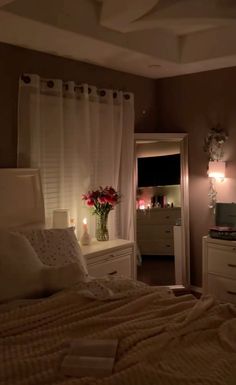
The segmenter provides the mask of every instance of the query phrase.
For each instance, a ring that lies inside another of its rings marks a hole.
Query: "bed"
[[[73,281],[72,276],[77,268],[74,261],[59,267],[55,265],[48,266],[46,260],[36,266],[43,273],[39,277],[57,276],[50,283],[55,290],[38,291],[36,296],[31,297],[27,294],[16,298],[11,290],[8,300],[4,300],[0,306],[0,385],[7,385],[95,385],[99,384],[112,385],[236,385],[236,307],[227,303],[219,303],[211,296],[202,297],[199,301],[191,294],[175,297],[169,288],[148,286],[140,282],[113,276],[95,279],[85,273]],[[11,254],[19,255],[23,262],[27,253],[35,259],[38,254],[33,252],[29,241],[25,242],[24,230],[18,229],[28,225],[39,228],[43,225],[44,217],[43,203],[38,170],[0,170],[0,195],[4,195],[4,222],[1,218],[1,227],[4,234],[11,234]],[[118,344],[112,374],[99,378],[87,375],[80,378],[64,374],[61,369],[62,363],[71,342],[80,338],[92,340],[117,340]],[[25,215],[22,207],[24,199],[19,206],[19,195],[16,202],[13,193],[14,177],[19,184],[19,177],[24,186],[17,190],[27,189],[27,199]],[[3,276],[8,274],[2,270],[5,265],[3,247],[0,242],[0,282],[5,280],[5,285],[14,286],[14,282],[8,282]],[[13,248],[24,238],[24,252],[18,254],[21,246]],[[25,278],[28,288],[38,279],[30,280],[32,274]],[[68,282],[68,277],[71,284],[60,289],[60,283],[64,280]],[[7,186],[11,186],[9,197],[7,191]],[[15,276],[22,275],[18,268]],[[84,268],[82,261],[78,271]],[[72,264],[73,270],[67,270]],[[16,263],[19,267],[19,257]],[[12,258],[9,252],[8,259]],[[15,267],[10,265],[9,270]],[[24,269],[28,266],[25,262]]]

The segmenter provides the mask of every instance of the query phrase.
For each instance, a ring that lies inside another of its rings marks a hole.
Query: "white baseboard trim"
[[[168,288],[173,290],[174,289],[182,289],[186,288],[182,285],[171,285],[167,286]]]
[[[194,286],[195,285],[190,285],[190,290],[195,291],[193,292],[201,293],[202,295],[203,291],[202,287]]]
[[[189,290],[202,294],[203,292],[203,291],[202,287],[198,287],[198,286],[191,285],[186,288],[185,286],[181,285],[169,285],[164,287],[168,287],[170,289],[175,290],[179,290],[184,289]]]

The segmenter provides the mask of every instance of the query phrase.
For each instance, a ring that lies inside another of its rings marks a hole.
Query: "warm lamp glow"
[[[83,224],[87,225],[87,218],[84,218],[83,220]]]
[[[142,199],[140,199],[138,203],[139,208],[140,210],[144,210],[145,208],[145,201]]]
[[[225,162],[223,161],[211,161],[209,162],[208,171],[208,176],[212,178],[219,179],[224,179],[225,175]]]
[[[65,228],[69,227],[70,223],[69,210],[67,209],[55,209],[57,210],[53,210],[53,222],[52,227],[55,228]]]

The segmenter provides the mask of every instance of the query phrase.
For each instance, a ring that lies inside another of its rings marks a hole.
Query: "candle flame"
[[[84,218],[83,220],[83,224],[87,224],[87,218]]]

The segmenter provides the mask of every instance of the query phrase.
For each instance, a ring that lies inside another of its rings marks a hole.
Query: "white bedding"
[[[13,304],[0,306],[0,385],[7,385],[70,385],[80,384],[127,385],[234,385],[236,376],[236,308],[229,304],[219,304],[210,296],[197,301],[191,294],[176,298],[168,289],[151,287],[131,280],[109,278],[102,280],[90,280],[42,300],[17,301]],[[76,337],[103,338],[117,338],[119,342],[113,375],[102,379],[88,378],[77,379],[63,376],[60,372],[60,364],[68,349],[68,341]]]

